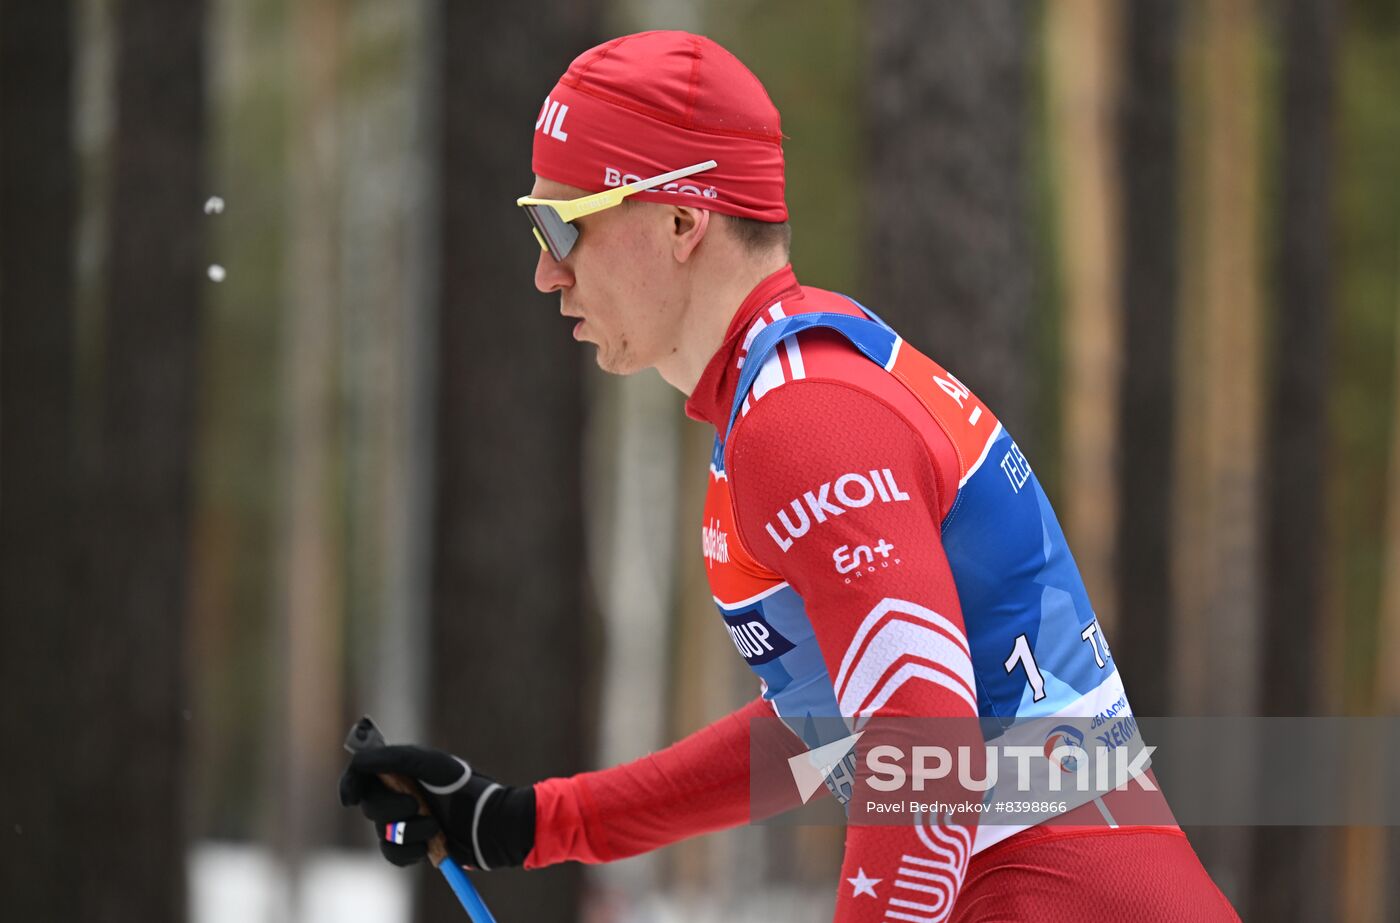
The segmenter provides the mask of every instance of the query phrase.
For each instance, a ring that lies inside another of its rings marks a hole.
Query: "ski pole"
[[[442,873],[474,923],[497,923],[462,868],[448,855],[444,834],[440,832],[429,841],[428,848],[429,859]],[[344,745],[346,750],[352,753],[386,746],[386,740],[371,718],[366,714],[351,728]],[[430,815],[427,804],[416,785],[406,777],[397,774],[381,773],[378,778],[391,790],[413,796],[418,803],[420,815]]]

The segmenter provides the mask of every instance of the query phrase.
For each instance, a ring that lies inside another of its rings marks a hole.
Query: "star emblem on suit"
[[[853,897],[858,897],[865,893],[874,898],[878,897],[873,887],[884,879],[867,878],[862,866],[859,870],[856,877],[848,878],[847,881],[851,883],[854,889]]]

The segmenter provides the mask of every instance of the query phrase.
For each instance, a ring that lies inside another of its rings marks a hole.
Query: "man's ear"
[[[708,231],[712,213],[708,210],[689,206],[670,206],[673,253],[680,264],[687,262],[706,235]]]

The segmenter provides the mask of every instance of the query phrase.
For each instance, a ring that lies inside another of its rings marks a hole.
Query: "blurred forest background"
[[[701,30],[727,45],[761,77],[783,115],[796,272],[807,283],[854,293],[978,391],[1017,435],[1058,507],[1138,714],[1326,715],[1400,714],[1400,4],[1393,0],[1064,0],[1060,2],[893,0],[540,0],[530,5],[411,0],[0,0],[0,753],[0,892],[11,921],[351,920],[311,894],[331,889],[368,919],[459,919],[442,882],[382,864],[360,819],[334,801],[346,727],[367,709],[391,736],[450,748],[509,783],[610,765],[663,746],[753,697],[753,682],[715,618],[702,572],[698,527],[710,436],[655,374],[606,379],[530,279],[538,251],[512,199],[530,189],[531,126],[542,100],[573,56],[605,37],[657,26]],[[843,831],[747,827],[606,867],[477,876],[501,920],[819,920],[830,916]],[[1385,829],[1191,828],[1192,843],[1246,920],[1400,919],[1400,837]]]

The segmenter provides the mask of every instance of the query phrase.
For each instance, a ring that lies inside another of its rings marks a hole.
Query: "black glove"
[[[443,830],[451,859],[467,867],[484,870],[521,865],[534,845],[536,807],[533,786],[517,787],[501,785],[489,777],[473,771],[465,761],[441,751],[417,746],[393,745],[355,752],[339,781],[340,802],[344,806],[360,805],[363,812],[376,826],[376,834],[383,855],[394,865],[405,866],[426,859],[429,839]],[[433,816],[421,816],[415,798],[390,790],[377,776],[381,773],[397,774],[416,781]]]

